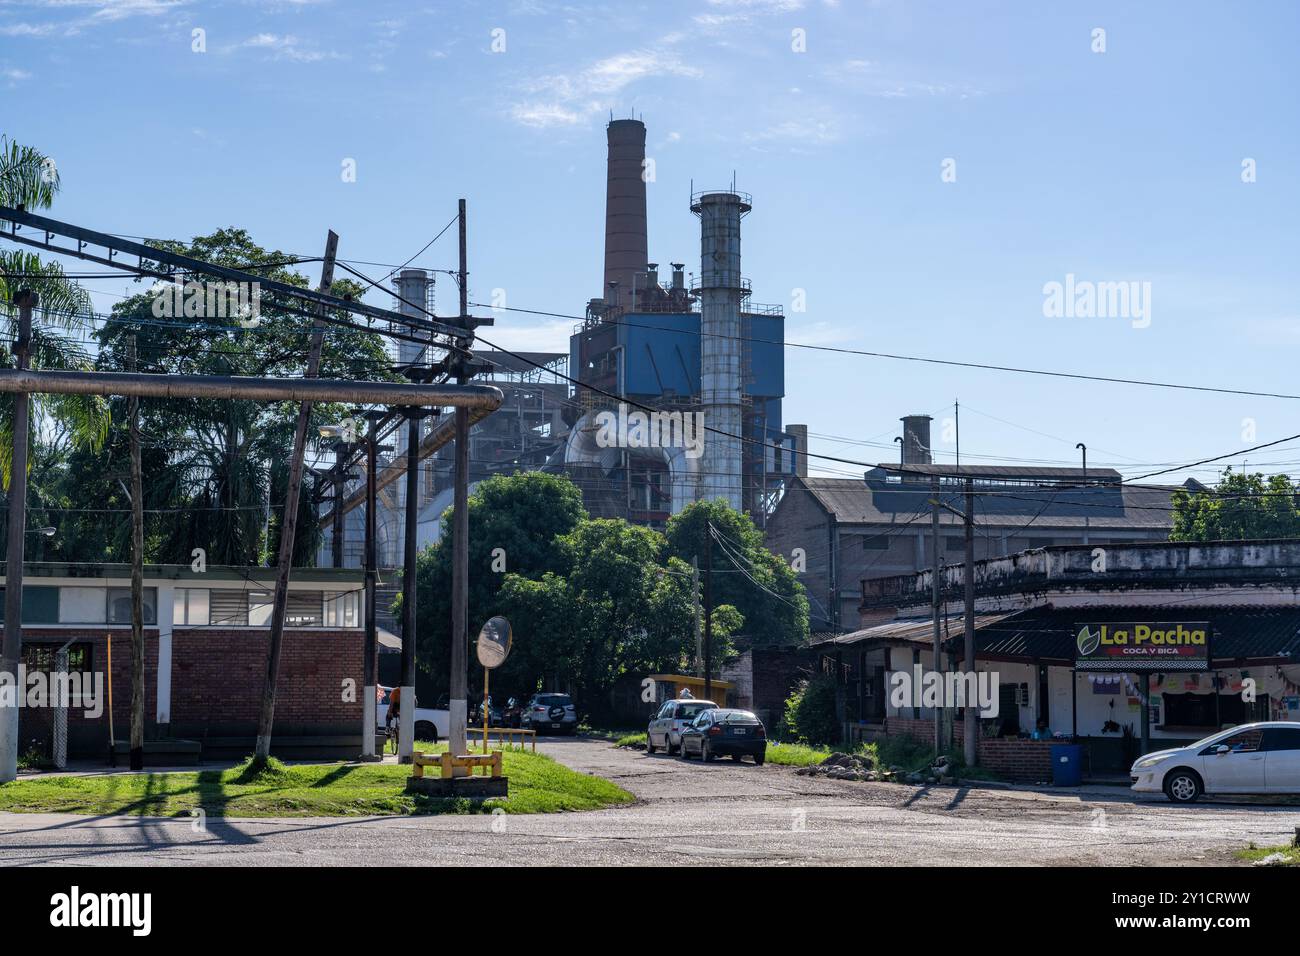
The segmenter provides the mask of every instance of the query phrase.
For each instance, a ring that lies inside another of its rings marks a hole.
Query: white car
[[[449,736],[449,711],[445,709],[427,708],[418,706],[418,699],[415,714],[415,740],[436,742]],[[386,719],[388,704],[393,688],[380,685],[379,689],[382,693],[382,698],[376,705],[377,729],[383,732],[386,728]]]
[[[660,747],[670,755],[680,748],[682,730],[693,722],[700,713],[718,706],[715,702],[705,699],[683,698],[667,700],[650,720],[647,729],[647,752],[653,755]]]
[[[1137,760],[1130,770],[1133,792],[1164,792],[1174,803],[1191,803],[1203,794],[1278,794],[1300,795],[1300,723],[1279,721],[1246,724],[1215,733],[1191,745],[1147,754]]]

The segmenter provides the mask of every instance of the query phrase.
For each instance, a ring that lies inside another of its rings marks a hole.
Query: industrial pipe
[[[455,438],[455,425],[454,416],[446,416],[427,433],[420,443],[417,456],[421,461],[448,444]],[[397,481],[407,471],[404,459],[399,457],[386,467],[376,478],[376,490],[381,490]],[[365,503],[365,491],[359,491],[346,499],[339,514],[344,515]],[[492,414],[495,408],[476,408],[471,406],[469,410],[469,425],[472,426]],[[319,525],[322,529],[331,525],[334,519],[333,511],[320,519]],[[494,386],[467,386],[466,389],[487,388],[501,394]],[[453,403],[440,402],[445,405]]]
[[[238,377],[46,370],[0,369],[0,392],[23,393],[93,394],[165,398],[204,398],[220,400],[286,401],[413,406],[446,406],[463,407],[489,414],[503,403],[503,394],[497,387],[481,385],[392,383],[339,380]]]

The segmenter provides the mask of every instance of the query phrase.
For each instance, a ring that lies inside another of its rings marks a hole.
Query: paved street
[[[604,740],[543,740],[538,747],[574,768],[608,777],[638,796],[637,805],[606,811],[531,816],[254,820],[209,820],[206,831],[195,831],[189,819],[100,818],[59,814],[0,814],[0,864],[360,865],[365,864],[659,864],[690,863],[1008,865],[1047,864],[1210,864],[1231,862],[1231,852],[1249,842],[1282,843],[1300,823],[1300,807],[1214,803],[1179,809],[1159,800],[1133,801],[1126,790],[1077,794],[841,782],[797,776],[790,769],[722,761],[708,765],[614,748]]]

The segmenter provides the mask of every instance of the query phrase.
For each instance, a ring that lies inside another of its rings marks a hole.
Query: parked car
[[[539,733],[547,731],[561,733],[576,734],[578,720],[575,707],[569,695],[557,693],[541,693],[533,696],[525,706],[521,715],[521,725],[525,728],[530,728]]]
[[[680,757],[688,760],[692,754],[697,754],[707,763],[719,755],[729,755],[739,763],[745,755],[752,757],[756,765],[764,764],[767,740],[762,722],[750,711],[715,707],[701,712],[695,720],[682,731],[680,742]]]
[[[493,702],[489,695],[486,705],[488,712],[489,727],[502,727],[503,710]],[[469,711],[470,722],[474,725],[481,727],[483,722],[483,716],[484,704],[481,702]]]
[[[1136,792],[1163,792],[1174,803],[1191,803],[1204,794],[1279,794],[1300,795],[1300,722],[1270,721],[1242,725],[1213,734],[1191,745],[1154,752],[1140,757],[1131,767],[1132,790]]]
[[[652,754],[661,748],[670,755],[679,749],[682,731],[705,710],[717,708],[718,704],[712,701],[687,698],[667,700],[650,720],[647,729],[647,752]]]
[[[416,703],[414,732],[416,739],[435,742],[448,736],[450,723],[449,710],[442,708],[421,708],[417,699]],[[386,719],[390,697],[393,688],[380,685],[377,689],[381,696],[376,706],[377,729],[383,731],[386,727]]]

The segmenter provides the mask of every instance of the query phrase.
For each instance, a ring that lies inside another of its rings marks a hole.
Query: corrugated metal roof
[[[1109,606],[1101,609],[1032,609],[985,625],[977,621],[976,654],[988,658],[1030,658],[1073,662],[1075,653],[1075,638],[1079,625],[1106,621],[1147,620],[1170,621],[1209,621],[1213,629],[1210,648],[1213,661],[1260,660],[1282,658],[1300,659],[1300,609],[1266,609],[1239,607],[1164,608]]]
[[[1176,489],[1168,486],[1132,485],[1061,488],[1043,487],[997,488],[997,494],[978,495],[976,522],[1010,530],[1029,525],[1040,531],[1055,528],[1082,529],[1086,523],[1091,530],[1112,529],[1151,529],[1166,531],[1172,526],[1171,495]],[[894,483],[885,488],[860,479],[809,477],[798,480],[839,523],[884,526],[907,523],[920,513],[929,511],[929,489],[919,483]],[[961,491],[942,492],[940,498],[960,510],[965,505]],[[939,517],[942,526],[960,525],[962,519],[944,510]]]
[[[890,641],[899,641],[933,647],[933,620],[927,617],[892,621],[848,633],[830,636],[820,640],[815,640],[809,645],[824,650]],[[939,622],[943,631],[948,636],[960,636],[964,627],[964,618],[962,614],[949,614]],[[975,620],[977,631],[980,627],[993,624],[1011,616],[1006,613],[977,615]]]

